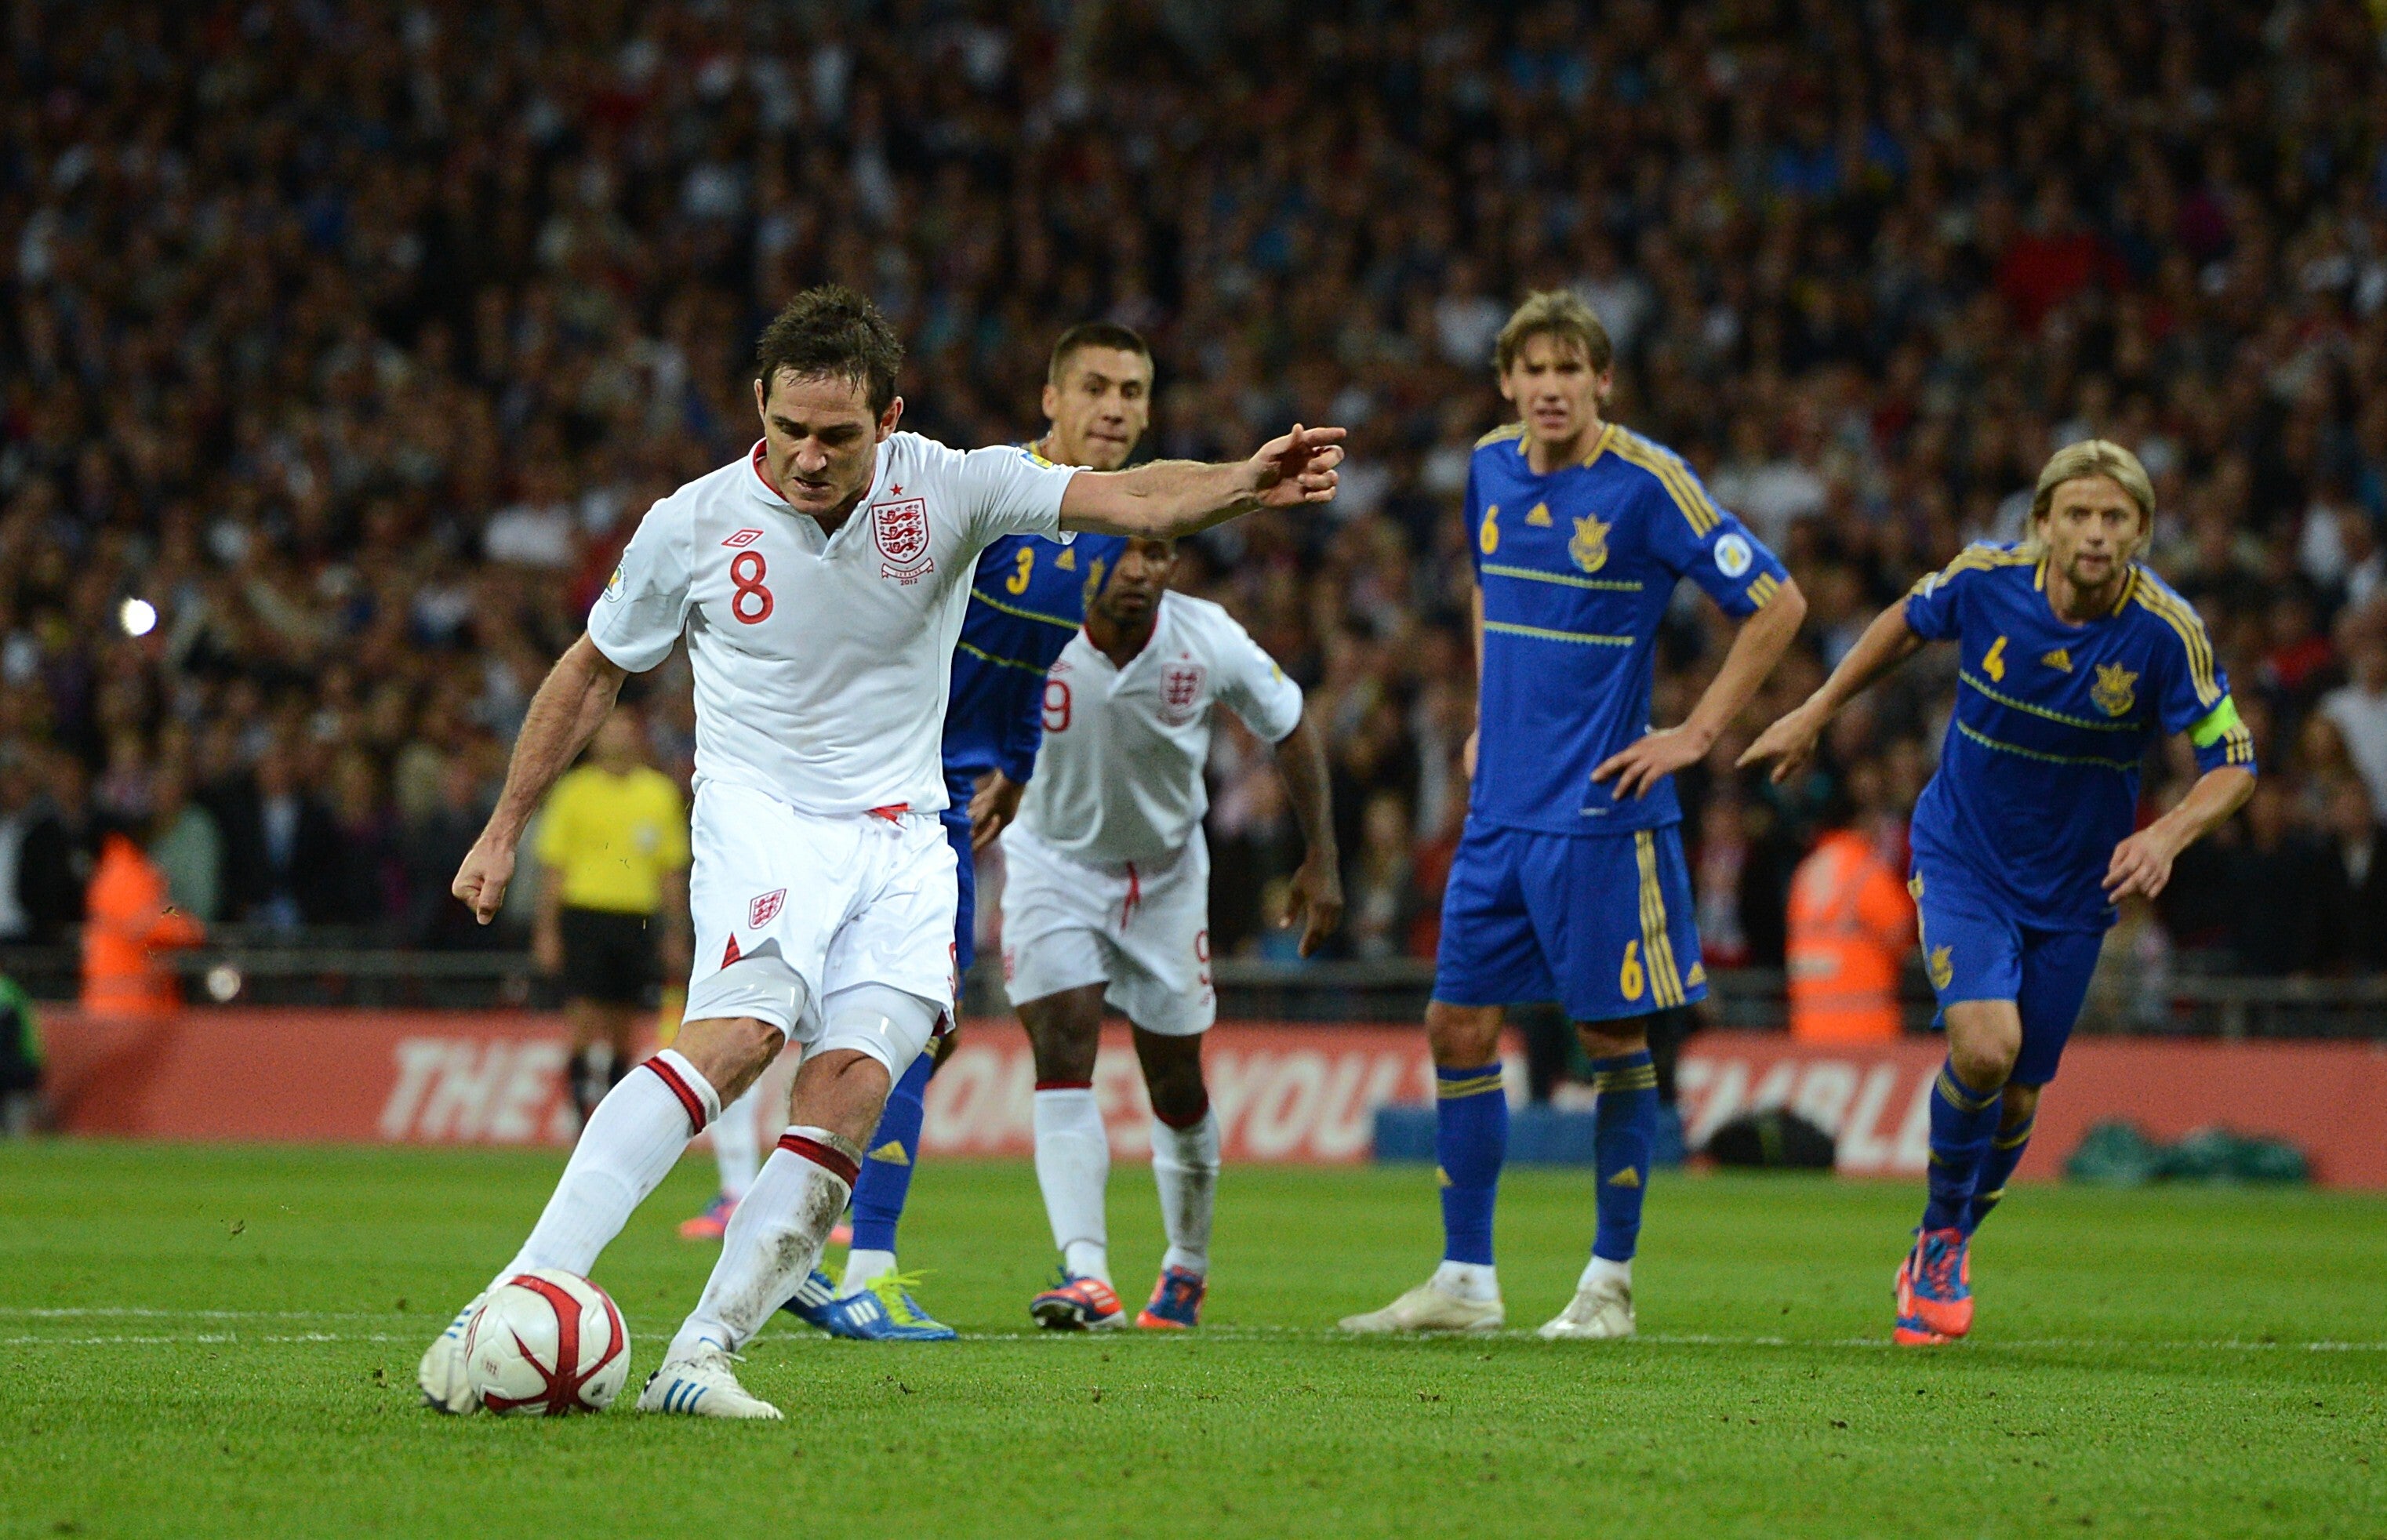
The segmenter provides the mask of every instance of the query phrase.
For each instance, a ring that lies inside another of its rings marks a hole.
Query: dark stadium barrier
[[[108,1020],[58,1008],[44,1015],[52,1098],[69,1132],[157,1138],[562,1145],[573,1137],[561,1019],[537,1013],[393,1012],[194,1008],[154,1021]],[[2312,1042],[2227,1043],[2135,1038],[2076,1040],[2041,1110],[2023,1177],[2051,1178],[2092,1123],[2124,1117],[2161,1140],[2213,1125],[2286,1139],[2309,1153],[2322,1184],[2387,1189],[2387,1045]],[[1207,1072],[1230,1160],[1336,1163],[1367,1159],[1374,1108],[1386,1103],[1430,1101],[1433,1082],[1421,1032],[1414,1028],[1234,1022],[1215,1029],[1206,1050]],[[1777,1034],[1718,1031],[1695,1036],[1679,1062],[1680,1104],[1691,1145],[1738,1111],[1786,1105],[1834,1133],[1846,1175],[1913,1177],[1924,1169],[1929,1083],[1942,1051],[1928,1038],[1852,1047],[1803,1046]],[[977,1020],[930,1086],[924,1148],[930,1156],[1024,1156],[1031,1148],[1032,1064],[1015,1024]],[[1141,1160],[1149,1150],[1146,1102],[1124,1028],[1112,1028],[1097,1063],[1095,1089],[1119,1157]],[[755,1105],[766,1124],[793,1061],[782,1059]],[[1522,1053],[1508,1053],[1511,1095],[1522,1093]]]

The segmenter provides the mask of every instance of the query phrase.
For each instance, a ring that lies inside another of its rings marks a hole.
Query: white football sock
[[[1105,1191],[1110,1161],[1108,1136],[1092,1087],[1074,1087],[1034,1092],[1035,1165],[1055,1243],[1070,1273],[1111,1282],[1106,1257]]]
[[[714,1089],[683,1055],[666,1049],[619,1081],[593,1111],[552,1196],[519,1254],[495,1281],[499,1282],[520,1271],[545,1266],[586,1276],[606,1246],[676,1162],[699,1126],[718,1117],[718,1098]]]
[[[1478,1302],[1497,1301],[1500,1296],[1494,1265],[1463,1263],[1446,1259],[1439,1265],[1432,1281],[1447,1293],[1460,1299]]]
[[[1155,1117],[1152,1127],[1153,1168],[1168,1247],[1162,1265],[1206,1275],[1216,1189],[1219,1167],[1219,1130],[1214,1114],[1206,1111],[1199,1123],[1181,1130]]]
[[[816,1264],[829,1232],[846,1206],[861,1154],[851,1142],[817,1127],[790,1127],[764,1164],[726,1230],[722,1253],[696,1307],[672,1340],[666,1357],[679,1358],[707,1342],[734,1353],[788,1300]]]
[[[896,1269],[896,1255],[890,1251],[869,1249],[855,1249],[850,1253],[847,1265],[839,1290],[838,1298],[850,1297],[865,1291],[878,1278]]]
[[[1631,1283],[1631,1259],[1620,1261],[1593,1256],[1579,1277],[1578,1291],[1603,1281],[1613,1281],[1629,1290]]]
[[[756,1119],[758,1091],[751,1087],[713,1124],[712,1134],[722,1194],[734,1202],[740,1201],[752,1184],[761,1164]]]

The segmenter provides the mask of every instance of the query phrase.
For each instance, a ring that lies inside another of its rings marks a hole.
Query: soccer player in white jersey
[[[1004,841],[1008,873],[1003,901],[1005,978],[1034,1050],[1036,1166],[1064,1276],[1029,1306],[1041,1325],[1062,1330],[1118,1327],[1127,1320],[1108,1271],[1105,1208],[1110,1147],[1092,1084],[1105,1003],[1128,1016],[1152,1106],[1153,1168],[1169,1248],[1138,1327],[1177,1330],[1195,1326],[1205,1295],[1220,1135],[1201,1071],[1201,1041],[1216,1014],[1209,968],[1205,776],[1215,709],[1222,704],[1274,745],[1307,851],[1291,883],[1287,920],[1302,922],[1304,956],[1335,928],[1343,909],[1325,752],[1297,688],[1219,605],[1166,589],[1175,555],[1168,540],[1131,539],[1046,678],[1043,743],[1017,820]]]
[[[598,1105],[531,1236],[496,1281],[540,1266],[584,1274],[696,1134],[794,1041],[807,1049],[791,1093],[790,1123],[729,1225],[717,1267],[638,1401],[640,1410],[776,1420],[779,1411],[738,1384],[732,1357],[807,1275],[840,1214],[890,1085],[950,1013],[956,868],[937,817],[946,797],[938,755],[951,658],[978,552],[1003,534],[1080,529],[1167,538],[1256,510],[1331,500],[1343,431],[1295,427],[1239,465],[1161,461],[1111,473],[1056,467],[1013,448],[959,452],[898,429],[900,344],[878,309],[851,290],[832,285],[803,293],[764,331],[754,390],[764,436],[749,454],[663,498],[647,513],[578,641],[566,650],[530,705],[499,804],[453,885],[485,924],[499,908],[527,814],[606,716],[626,675],[656,666],[685,636],[693,669],[698,726],[690,891],[696,961],[680,1035]],[[472,1409],[461,1349],[477,1298],[425,1354],[418,1376],[427,1403],[451,1412]]]

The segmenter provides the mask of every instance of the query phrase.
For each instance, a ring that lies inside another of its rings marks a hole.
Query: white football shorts
[[[823,1002],[858,984],[882,984],[928,1002],[951,1019],[957,886],[954,855],[936,814],[907,811],[827,817],[803,814],[767,795],[738,785],[700,782],[691,812],[690,902],[695,955],[684,1020],[751,1016],[770,1023],[811,1052],[844,1047],[868,1053],[899,1078],[925,1045],[848,1029],[846,1041],[826,1025]]]
[[[1206,1031],[1216,1018],[1207,926],[1208,856],[1201,831],[1168,864],[1092,865],[1061,853],[1016,825],[1003,838],[1006,872],[1002,901],[1004,976],[1009,998],[1016,1004],[1096,983],[1107,984],[1105,999],[1144,1030],[1174,1037]]]

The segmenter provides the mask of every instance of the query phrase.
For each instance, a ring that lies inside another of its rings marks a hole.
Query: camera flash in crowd
[[[156,628],[158,614],[156,607],[147,600],[137,598],[127,598],[120,608],[120,623],[124,632],[130,637],[137,638],[147,635]]]

